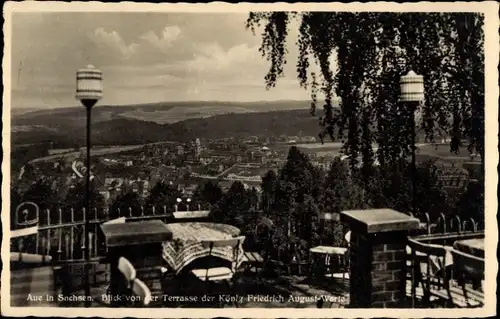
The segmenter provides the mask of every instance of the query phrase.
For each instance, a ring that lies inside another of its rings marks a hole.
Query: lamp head
[[[403,102],[421,102],[425,99],[424,92],[424,77],[415,73],[414,71],[409,71],[407,75],[402,76],[400,79],[400,83],[401,93],[400,100]]]
[[[102,80],[102,71],[97,69],[93,65],[88,65],[87,67],[77,70],[76,77],[76,98],[81,101],[84,106],[88,108],[92,107],[101,99],[103,95]]]

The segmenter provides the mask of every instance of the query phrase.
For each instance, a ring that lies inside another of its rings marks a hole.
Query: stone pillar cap
[[[412,217],[397,211],[385,208],[383,209],[374,209],[356,210],[342,211],[341,214],[343,220],[345,220],[351,224],[351,228],[360,230],[365,233],[375,233],[401,231],[407,231],[419,228],[420,222],[417,218]]]

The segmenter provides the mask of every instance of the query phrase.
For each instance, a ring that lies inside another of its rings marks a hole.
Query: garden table
[[[172,241],[164,242],[162,256],[176,274],[177,274],[186,266],[195,260],[204,257],[209,256],[210,249],[202,245],[201,241],[226,239],[238,236],[241,233],[239,229],[231,225],[202,222],[188,222],[184,223],[174,223],[165,225],[172,234]],[[212,256],[221,258],[230,262],[234,262],[233,249],[229,247],[214,247],[212,251]],[[242,256],[244,252],[241,246],[239,250],[240,255],[237,259],[240,264],[244,260]]]
[[[311,254],[310,257],[311,258],[310,263],[312,266],[312,253],[316,254],[325,255],[325,266],[329,267],[331,269],[333,277],[333,274],[334,269],[335,268],[331,267],[331,256],[338,256],[336,257],[340,259],[340,258],[345,256],[348,250],[348,249],[344,247],[326,246],[318,246],[310,249]],[[344,275],[347,269],[343,270]]]
[[[454,244],[454,248],[459,251],[470,254],[477,257],[484,258],[484,238],[477,238],[473,239],[461,240],[455,242]]]

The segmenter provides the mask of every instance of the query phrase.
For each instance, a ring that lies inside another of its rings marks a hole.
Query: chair
[[[196,269],[191,272],[202,281],[214,281],[230,279],[236,272],[240,256],[240,246],[243,242],[245,240],[245,236],[241,236],[233,238],[218,240],[205,240],[201,242],[204,248],[209,248],[209,256],[212,256],[213,249],[219,247],[231,247],[233,250],[233,259],[231,268],[227,267],[219,267],[204,269]]]
[[[245,236],[235,237],[235,238],[216,240],[206,240],[200,241],[204,248],[209,248],[209,256],[213,256],[212,254],[214,248],[229,247],[233,250],[231,268],[227,267],[215,267],[204,269],[192,269],[192,274],[200,280],[206,283],[213,282],[224,282],[229,289],[230,287],[229,281],[232,281],[239,265],[240,259],[242,254],[240,248],[245,240]]]
[[[451,277],[448,273],[447,266],[452,264],[453,257],[451,248],[447,248],[439,245],[422,243],[414,239],[408,238],[408,245],[411,250],[411,261],[410,270],[412,274],[410,283],[407,282],[407,294],[410,292],[410,297],[412,301],[412,306],[415,306],[415,300],[420,299],[429,305],[436,301],[442,302],[446,306],[466,305],[466,301],[462,292],[454,286]],[[408,291],[408,283],[410,286],[411,291]],[[434,269],[437,265],[440,269]],[[421,284],[421,290],[419,289]]]
[[[152,295],[150,290],[146,284],[142,281],[140,279],[136,278],[137,279],[133,280],[132,289],[133,294],[139,299],[138,302],[141,306],[145,306],[144,307],[149,305],[152,299]]]
[[[346,279],[346,273],[349,278],[350,268],[350,252],[351,244],[350,246],[351,238],[351,232],[350,230],[344,235],[345,244],[347,248],[343,254],[338,256],[343,259],[341,267],[342,273],[342,280],[345,281]],[[339,248],[344,248],[342,247],[337,247]],[[338,250],[341,251],[340,249]]]
[[[273,221],[266,217],[262,217],[255,227],[254,233],[257,234],[258,230],[260,226],[264,226],[267,230],[267,236],[265,250],[265,258],[258,252],[245,251],[242,263],[246,265],[246,270],[248,271],[252,268],[256,269],[260,266],[261,270],[265,268],[268,261],[269,249],[271,238],[271,231],[273,227]]]
[[[136,278],[137,271],[136,271],[135,267],[131,264],[129,260],[123,257],[120,257],[118,261],[118,267],[119,271],[123,274],[124,277],[127,282],[127,287],[129,290],[132,286],[132,284]]]
[[[484,305],[484,292],[477,289],[473,286],[471,287],[466,281],[481,282],[484,280],[485,259],[483,259],[454,249],[451,251],[454,262],[454,271],[457,276],[457,280],[462,289],[462,296],[464,298],[453,299],[453,304],[458,307],[480,307]],[[462,302],[465,298],[465,304]]]

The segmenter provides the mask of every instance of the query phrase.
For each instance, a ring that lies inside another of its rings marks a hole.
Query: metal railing
[[[51,256],[53,261],[67,263],[83,261],[85,256],[84,251],[89,248],[91,260],[98,260],[103,258],[105,252],[104,242],[100,230],[100,225],[110,219],[110,213],[108,209],[98,210],[94,208],[91,214],[87,214],[85,208],[78,212],[72,208],[67,210],[59,209],[55,212],[49,210],[39,211],[35,204],[35,211],[31,213],[23,211],[16,214],[16,228],[20,229],[36,225],[38,230],[34,235],[11,238],[11,251]],[[164,205],[160,211],[154,206],[147,210],[143,205],[139,210],[130,207],[124,212],[118,208],[112,218],[126,217],[126,221],[136,221],[157,219],[166,222],[177,221],[173,211]],[[89,238],[85,240],[86,222],[89,217]],[[24,220],[17,219],[17,215],[24,215]],[[33,205],[33,203],[23,203],[22,205]],[[16,209],[20,211],[21,205]]]
[[[412,249],[410,254],[407,257],[411,263],[413,271],[407,268],[407,279],[411,277],[411,296],[407,296],[412,300],[412,305],[415,306],[420,302],[422,307],[428,307],[434,302],[430,300],[430,288],[441,289],[455,289],[449,287],[458,287],[454,263],[456,261],[450,261],[451,256],[446,252],[446,257],[439,258],[438,255],[430,255],[420,256]],[[431,223],[428,214],[424,214],[421,219],[423,219],[424,231],[418,234],[414,234],[409,236],[413,242],[426,247],[431,247],[430,250],[437,251],[440,245],[444,250],[454,248],[457,241],[484,238],[484,231],[477,221],[471,218],[462,221],[459,216],[448,217],[441,213],[435,223]],[[421,274],[416,275],[415,270],[422,262],[426,265],[425,276],[428,281],[425,284]],[[448,306],[453,305],[453,299],[451,295],[447,295],[448,298],[437,297],[435,302],[444,302]],[[417,298],[417,289],[424,289],[424,295]],[[430,272],[431,264],[435,267],[434,273]]]

